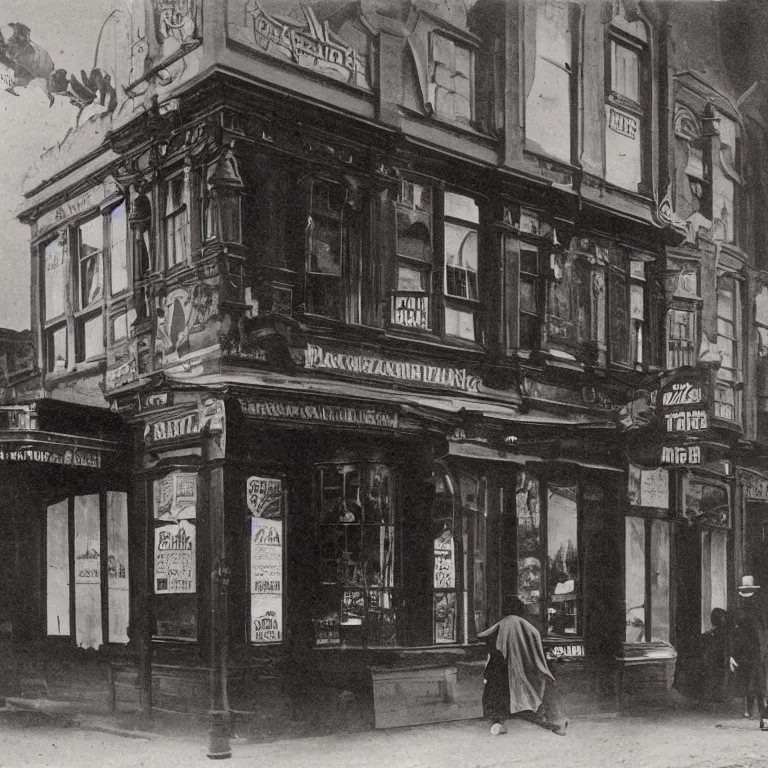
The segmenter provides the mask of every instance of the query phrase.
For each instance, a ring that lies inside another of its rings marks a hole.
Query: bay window
[[[740,421],[740,396],[739,385],[741,381],[741,346],[740,342],[741,326],[740,283],[734,275],[720,275],[717,280],[717,346],[721,356],[721,363],[717,373],[714,409],[715,416],[732,421]]]
[[[643,180],[644,175],[643,160],[647,118],[649,109],[647,89],[645,85],[647,77],[648,33],[642,20],[628,21],[623,14],[623,8],[619,3],[620,11],[608,27],[606,54],[605,153],[606,162],[605,179],[622,187],[636,191]]]
[[[633,644],[662,641],[669,643],[671,620],[670,557],[670,524],[668,520],[637,517],[625,517],[625,642]]]
[[[108,491],[64,499],[47,507],[46,526],[46,623],[48,636],[68,636],[80,647],[97,649],[104,643],[127,643],[129,615],[127,497],[125,493]],[[102,549],[102,542],[106,542],[106,553]],[[74,575],[73,589],[69,586]],[[106,574],[101,565],[106,564]]]

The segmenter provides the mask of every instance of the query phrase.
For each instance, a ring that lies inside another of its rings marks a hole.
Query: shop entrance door
[[[676,667],[677,686],[684,688],[695,680],[700,652],[701,626],[701,607],[702,593],[700,531],[695,525],[679,524],[675,532],[675,584],[676,592],[675,635],[673,640],[678,656]]]
[[[753,575],[755,583],[761,586],[763,590],[768,589],[768,504],[764,502],[748,502],[746,507],[744,539],[745,543],[744,575]]]

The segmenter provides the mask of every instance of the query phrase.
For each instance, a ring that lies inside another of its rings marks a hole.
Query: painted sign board
[[[306,422],[313,422],[389,428],[399,428],[399,417],[396,412],[379,408],[298,402],[273,398],[266,399],[248,398],[240,398],[240,403],[244,414],[249,417]]]

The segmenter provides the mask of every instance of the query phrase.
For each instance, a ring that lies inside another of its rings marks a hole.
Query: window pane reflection
[[[625,623],[626,632],[625,639],[627,643],[642,643],[645,639],[645,520],[641,518],[626,518],[625,539],[625,560],[626,566],[625,589],[626,610]]]
[[[549,633],[558,635],[577,634],[579,626],[578,589],[577,503],[577,485],[560,487],[551,485],[548,489],[548,524],[547,547],[548,552],[547,605],[547,625]]]
[[[515,496],[517,524],[517,548],[518,594],[526,605],[528,613],[536,616],[540,615],[541,595],[541,564],[539,553],[541,538],[540,526],[541,522],[539,488],[539,481],[523,471],[518,475]]]
[[[670,583],[669,570],[670,548],[670,531],[668,522],[657,520],[653,520],[651,530],[651,627],[651,641],[670,641]]]

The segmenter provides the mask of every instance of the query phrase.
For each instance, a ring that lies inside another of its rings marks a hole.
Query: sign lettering
[[[745,486],[745,495],[748,500],[768,501],[768,480],[761,477],[754,476],[750,476]]]
[[[636,119],[630,116],[617,111],[613,109],[609,109],[609,128],[617,133],[628,137],[632,139],[636,138],[638,123]]]
[[[694,410],[680,410],[669,412],[664,415],[665,424],[667,432],[686,432],[706,430],[708,426],[707,414],[705,410],[701,409]]]
[[[145,443],[153,444],[176,440],[201,434],[206,428],[214,432],[222,432],[224,428],[224,406],[221,400],[211,397],[206,397],[201,404],[200,409],[164,419],[148,423],[145,427],[144,433]]]
[[[665,407],[691,405],[696,405],[703,402],[703,397],[702,388],[690,382],[676,382],[671,385],[670,388],[663,392],[662,399],[662,406]]]
[[[701,450],[700,446],[663,446],[661,453],[661,463],[663,464],[680,466],[697,465],[701,463]]]
[[[0,444],[0,461],[27,461],[63,465],[67,465],[97,468],[101,467],[101,453],[96,450],[61,446],[41,447],[28,445]]]
[[[585,655],[583,644],[558,644],[546,648],[545,655],[548,660],[555,660],[569,658],[583,658]]]
[[[403,361],[395,361],[362,354],[351,354],[329,351],[317,345],[308,344],[305,353],[305,368],[319,370],[326,370],[379,378],[387,378],[412,383],[433,385],[468,392],[478,392],[481,379],[468,373],[466,369],[428,365],[422,363]]]
[[[344,423],[365,426],[397,428],[399,424],[398,414],[371,408],[365,408],[325,405],[302,404],[283,401],[266,401],[250,399],[240,399],[244,414],[251,417],[285,419],[305,421],[315,421],[331,423]]]

